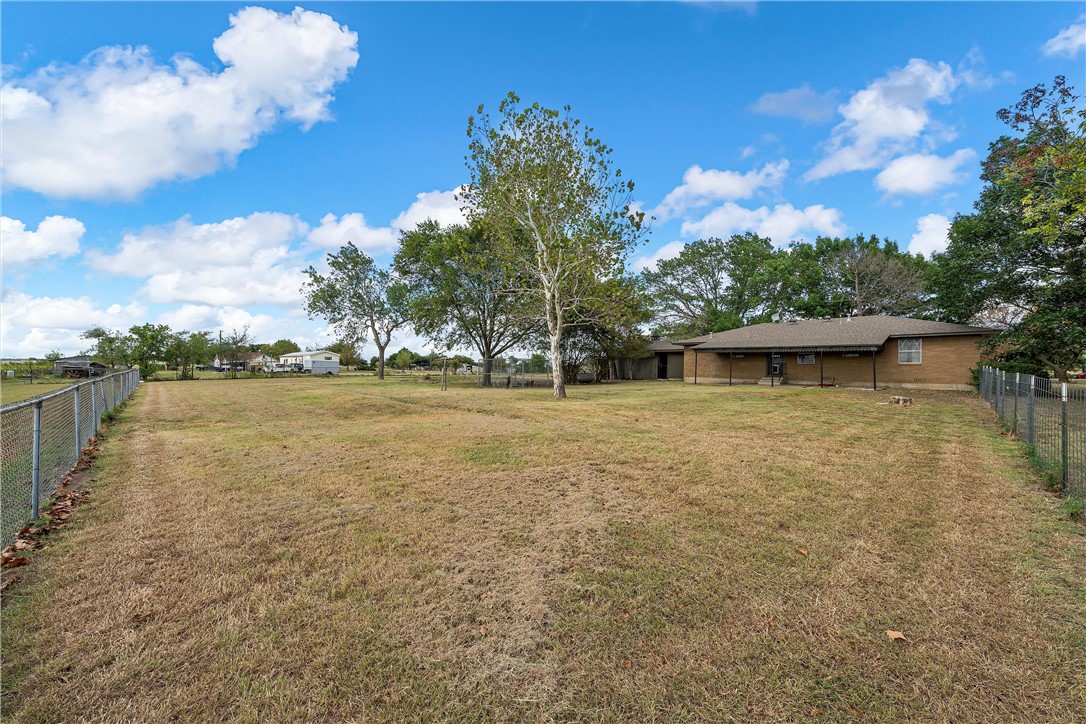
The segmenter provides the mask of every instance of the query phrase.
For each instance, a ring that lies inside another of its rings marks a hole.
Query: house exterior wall
[[[684,364],[683,377],[686,382],[693,382],[709,384],[727,384],[729,380],[729,355],[710,352],[697,352],[696,359],[692,349],[686,348],[684,355]],[[766,375],[766,355],[762,353],[744,353],[744,357],[737,357],[731,360],[732,383],[737,384],[753,384]]]
[[[963,390],[969,389],[970,370],[980,362],[981,356],[978,346],[983,337],[972,335],[949,337],[922,337],[921,364],[898,364],[898,339],[891,339],[875,354],[875,369],[878,387]],[[872,380],[871,352],[859,352],[857,357],[845,357],[841,352],[826,352],[823,356],[823,378],[825,382],[843,386],[870,387]],[[697,384],[728,384],[728,354],[698,352],[697,357]],[[745,357],[734,360],[732,383],[753,383],[765,375],[766,353],[745,353]],[[785,382],[791,384],[819,384],[819,355],[816,351],[814,365],[799,365],[796,353],[784,353]],[[694,352],[687,347],[684,358],[684,380],[694,383]]]

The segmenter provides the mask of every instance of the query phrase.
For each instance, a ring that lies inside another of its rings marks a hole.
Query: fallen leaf
[[[801,548],[797,548],[796,547],[795,552],[805,557],[809,555],[809,551],[807,549]]]
[[[26,557],[11,557],[4,557],[1,565],[6,568],[12,568],[28,564],[30,560]]]
[[[819,708],[813,708],[810,712],[811,717],[812,716],[817,716],[821,715],[823,710]]]
[[[886,630],[886,635],[892,640],[899,640],[903,641],[908,642],[909,640],[902,632],[893,630]]]
[[[479,631],[480,635],[486,635],[488,630],[486,626],[480,626]]]

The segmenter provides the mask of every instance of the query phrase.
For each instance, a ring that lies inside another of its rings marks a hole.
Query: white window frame
[[[898,341],[898,365],[921,365],[923,353],[922,346],[922,338],[900,338]],[[915,343],[915,349],[908,349],[904,348],[904,343]],[[915,359],[911,359],[911,355],[915,353]]]
[[[815,353],[803,353],[801,354],[797,354],[797,365],[815,365]],[[804,358],[809,358],[809,361],[804,361]]]

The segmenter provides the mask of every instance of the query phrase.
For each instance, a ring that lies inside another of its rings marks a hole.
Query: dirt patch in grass
[[[4,713],[11,721],[99,720],[305,720],[530,719],[679,720],[922,719],[988,721],[1073,721],[1086,706],[1086,537],[1041,485],[1018,450],[972,395],[911,392],[913,408],[882,405],[886,396],[849,390],[725,388],[638,384],[573,389],[573,399],[555,402],[542,390],[437,390],[432,386],[355,377],[336,380],[241,380],[144,385],[124,410],[97,463],[95,495],[25,568],[3,611]],[[908,641],[890,640],[886,630],[903,631]]]
[[[427,494],[436,497],[451,522],[448,535],[427,549],[434,567],[435,586],[421,594],[418,605],[406,609],[396,627],[405,632],[407,641],[420,658],[452,664],[478,685],[498,684],[520,693],[521,701],[552,702],[559,694],[557,663],[549,641],[555,618],[551,600],[566,593],[574,570],[591,567],[606,548],[606,527],[615,522],[630,523],[636,512],[627,492],[597,465],[585,463],[514,472],[451,477],[427,488]]]

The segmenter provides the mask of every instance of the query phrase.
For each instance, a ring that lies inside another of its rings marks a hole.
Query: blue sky
[[[306,319],[298,289],[303,269],[350,239],[384,263],[390,261],[398,232],[430,216],[448,224],[461,218],[454,190],[465,181],[466,119],[481,102],[494,107],[508,90],[552,106],[568,104],[614,149],[618,165],[635,180],[638,203],[657,217],[648,243],[630,258],[631,270],[650,266],[695,239],[754,230],[781,244],[822,234],[875,233],[925,255],[942,247],[949,218],[969,210],[980,188],[979,167],[989,142],[1004,131],[994,111],[1015,101],[1023,89],[1063,73],[1082,92],[1085,82],[1083,3],[455,3],[101,3],[4,3],[2,11],[3,113],[3,357],[78,352],[80,331],[97,324],[120,329],[149,320],[181,329],[249,329],[258,342],[289,336],[305,346],[331,341],[324,321]],[[406,330],[394,344],[430,348]]]

